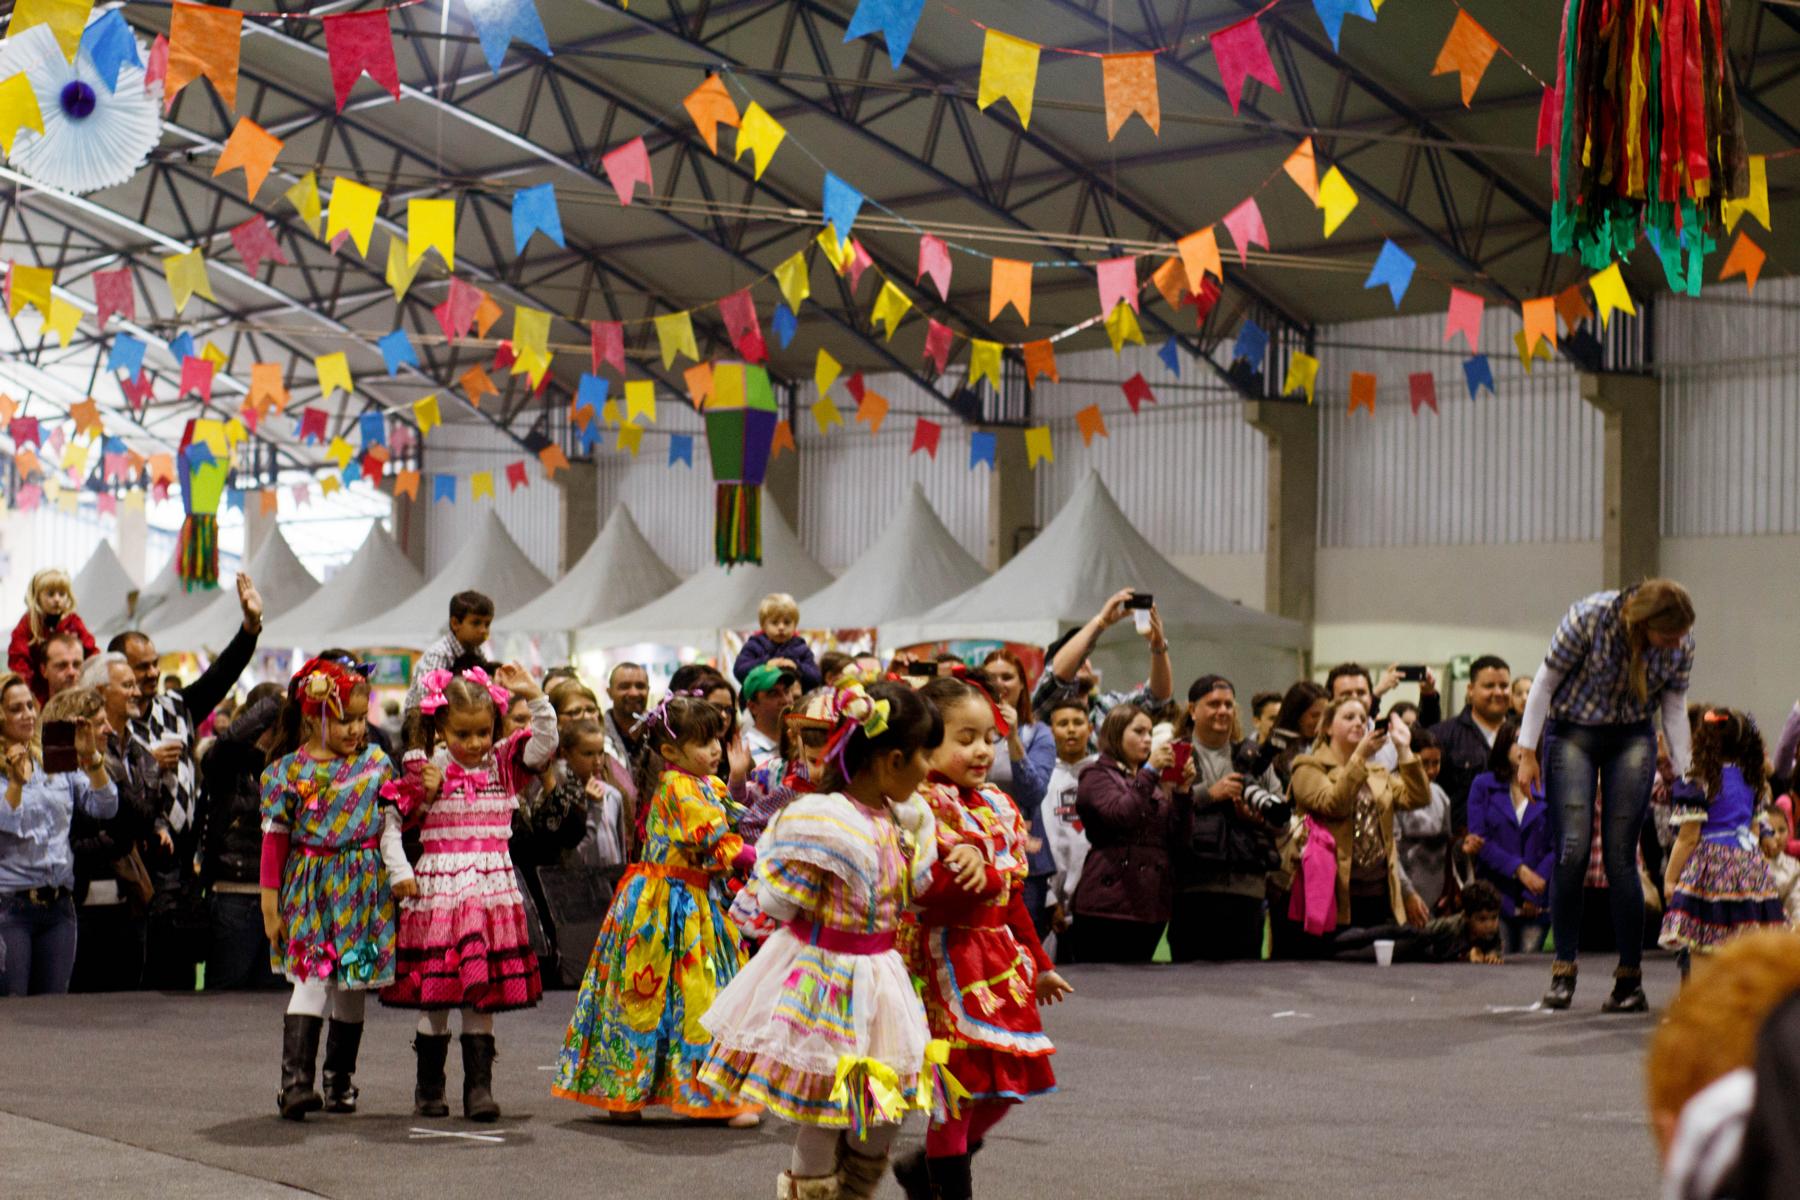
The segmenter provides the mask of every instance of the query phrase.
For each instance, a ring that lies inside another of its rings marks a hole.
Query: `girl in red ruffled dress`
[[[960,676],[934,678],[921,692],[944,719],[944,739],[931,756],[931,775],[923,793],[935,816],[939,858],[928,885],[916,894],[917,924],[908,940],[912,971],[921,981],[931,1036],[949,1043],[948,1072],[968,1095],[952,1112],[935,1113],[922,1154],[897,1160],[894,1174],[912,1200],[965,1200],[972,1195],[971,1159],[985,1137],[1015,1103],[1056,1088],[1049,1057],[1055,1050],[1043,1030],[1037,1006],[1059,1001],[1072,991],[1044,952],[1021,896],[1028,869],[1028,823],[1005,793],[986,782],[999,722],[998,710],[978,670]]]

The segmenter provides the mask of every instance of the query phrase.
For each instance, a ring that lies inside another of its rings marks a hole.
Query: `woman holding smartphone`
[[[98,691],[73,687],[50,699],[45,720],[55,726],[57,752],[48,764],[38,738],[38,711],[28,684],[17,674],[0,675],[0,751],[4,764],[4,799],[0,803],[0,955],[0,997],[67,993],[73,969],[77,937],[77,917],[73,897],[75,877],[70,828],[75,810],[104,821],[118,811],[118,793],[106,770],[103,752],[104,705]]]

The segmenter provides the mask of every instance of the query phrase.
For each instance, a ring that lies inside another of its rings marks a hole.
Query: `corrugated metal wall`
[[[673,570],[685,576],[713,563],[713,486],[704,437],[696,435],[693,468],[668,466],[668,439],[647,435],[636,459],[612,449],[596,450],[599,497],[599,520],[603,523],[617,501],[624,501],[650,544]]]
[[[1706,290],[1698,299],[1664,299],[1659,310],[1657,359],[1663,382],[1663,532],[1665,536],[1739,536],[1800,533],[1800,323],[1800,280],[1789,278],[1763,281],[1753,296],[1746,297],[1741,281]]]
[[[433,432],[425,449],[424,472],[459,475],[456,504],[430,504],[428,516],[426,577],[434,575],[456,555],[471,517],[479,513],[470,496],[469,474],[482,470],[493,472],[495,486],[494,510],[509,533],[537,568],[553,578],[558,574],[560,511],[558,490],[542,479],[541,469],[534,458],[501,432],[485,425],[446,423]],[[527,460],[529,485],[516,491],[509,490],[504,474],[507,464],[522,459]],[[429,500],[432,485],[429,477],[421,484],[421,497]]]
[[[1467,356],[1461,341],[1445,346],[1442,314],[1343,324],[1323,330],[1317,345],[1322,367],[1315,397],[1322,411],[1320,545],[1350,547],[1569,541],[1595,539],[1601,530],[1602,420],[1580,397],[1577,372],[1562,359],[1538,360],[1529,376],[1523,371],[1512,340],[1519,320],[1513,311],[1490,307],[1482,324],[1482,347],[1488,356],[1497,392],[1470,400],[1462,365]],[[1379,380],[1375,417],[1347,411],[1350,372],[1372,372]],[[1439,411],[1411,414],[1408,375],[1427,370],[1434,374]]]

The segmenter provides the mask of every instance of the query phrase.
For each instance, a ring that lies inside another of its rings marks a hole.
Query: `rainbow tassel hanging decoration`
[[[1671,277],[1698,278],[1697,263],[1678,270],[1680,255],[1704,256],[1708,232],[1720,227],[1723,200],[1743,197],[1750,190],[1749,167],[1734,79],[1724,48],[1726,0],[1565,0],[1557,80],[1549,100],[1552,114],[1552,249],[1576,253],[1589,268],[1602,269],[1631,253],[1641,234],[1648,234]]]
[[[716,486],[715,535],[715,554],[717,562],[727,565],[746,562],[757,563],[762,562],[760,509],[761,489],[757,486],[722,482]]]
[[[715,560],[726,567],[743,563],[762,563],[761,514],[761,489],[772,450],[778,412],[766,367],[723,361],[714,366],[713,391],[706,408],[705,418],[711,463],[716,486],[715,523]]]

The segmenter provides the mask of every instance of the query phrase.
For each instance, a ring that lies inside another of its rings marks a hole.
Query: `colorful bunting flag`
[[[264,260],[287,266],[289,260],[277,241],[271,227],[263,215],[258,214],[243,223],[232,228],[229,234],[234,246],[243,262],[247,273],[257,275]]]
[[[540,231],[560,248],[566,246],[554,184],[545,183],[517,190],[514,195],[511,210],[511,220],[516,256],[522,255],[532,235]]]
[[[885,326],[885,340],[891,340],[894,331],[912,307],[912,301],[889,280],[884,280],[871,314],[871,324]]]
[[[470,325],[484,298],[484,293],[474,285],[454,276],[450,279],[446,299],[432,310],[447,341],[452,344],[467,334]]]
[[[1110,437],[1099,404],[1091,404],[1075,413],[1076,425],[1083,439],[1084,446],[1091,446],[1094,437]]]
[[[984,376],[997,396],[1002,390],[1001,377],[1002,347],[1000,343],[978,339],[970,339],[970,363],[965,382],[966,387],[973,388]]]
[[[1365,289],[1380,286],[1388,287],[1397,311],[1403,299],[1408,290],[1416,268],[1415,260],[1391,240],[1384,240],[1384,244],[1368,277],[1363,285]]]
[[[209,301],[215,301],[202,252],[198,247],[187,252],[165,257],[162,261],[177,313],[182,313],[193,295],[198,295]]]
[[[252,363],[251,376],[246,402],[255,406],[279,411],[285,408],[289,400],[289,394],[284,382],[281,365],[277,363]]]
[[[465,371],[458,379],[458,384],[464,392],[467,399],[478,408],[484,395],[498,395],[499,391],[488,372],[478,364]]]
[[[1324,236],[1330,238],[1359,203],[1359,198],[1338,167],[1333,165],[1319,183],[1318,205],[1324,212]]]
[[[691,468],[693,464],[694,439],[692,435],[684,434],[670,435],[667,465],[673,467],[679,462]]]
[[[1308,405],[1314,403],[1317,374],[1319,369],[1319,360],[1311,355],[1296,351],[1290,355],[1288,367],[1281,391],[1282,396],[1291,395],[1296,389],[1305,392]]]
[[[815,363],[815,388],[819,395],[823,396],[841,373],[841,367],[837,360],[824,348],[820,348],[817,352]]]
[[[433,477],[433,503],[446,502],[454,503],[456,499],[456,477],[452,475],[436,474]]]
[[[1739,232],[1718,276],[1719,281],[1741,274],[1745,277],[1748,291],[1753,293],[1766,257],[1765,252],[1749,238],[1746,232]]]
[[[378,411],[369,411],[360,415],[358,419],[359,432],[365,452],[375,446],[385,447],[387,442],[385,413]]]
[[[670,368],[678,354],[685,354],[691,361],[698,361],[700,357],[691,320],[691,314],[686,310],[654,317],[654,323],[664,369]]]
[[[909,455],[923,451],[931,458],[935,460],[940,441],[942,426],[920,416],[916,421],[913,439],[909,451]]]
[[[717,138],[717,127],[722,124],[734,128],[739,128],[741,119],[736,105],[717,73],[710,75],[683,100],[683,105],[711,151],[716,155],[718,151]]]
[[[441,414],[437,395],[434,393],[412,403],[412,414],[422,436],[428,436],[431,431],[441,424]]]
[[[42,114],[28,76],[22,71],[0,81],[0,149],[10,156],[20,129],[29,129],[42,134],[44,130]]]
[[[404,329],[398,328],[378,340],[377,345],[381,353],[389,376],[394,376],[405,366],[417,367],[419,363],[415,348]]]
[[[334,177],[326,220],[325,241],[332,242],[341,233],[348,233],[361,255],[366,258],[375,220],[383,199],[382,193],[346,177]],[[409,243],[409,261],[415,260]]]
[[[749,287],[719,299],[718,307],[734,347],[749,363],[761,363],[767,360],[767,352],[757,316],[753,297]]]
[[[407,220],[407,260],[410,267],[416,265],[429,250],[436,249],[448,270],[454,270],[456,214],[454,198],[413,198],[408,201]],[[333,201],[335,207],[337,194],[334,188]]]
[[[1378,380],[1375,375],[1363,372],[1351,372],[1350,377],[1349,411],[1353,413],[1360,407],[1365,407],[1370,415],[1374,415]]]
[[[88,59],[108,92],[116,91],[118,73],[127,62],[136,67],[143,67],[136,39],[124,19],[122,9],[111,9],[80,31],[79,54]],[[61,0],[65,3],[80,3],[86,8],[88,0]]]
[[[1557,315],[1562,321],[1565,332],[1572,333],[1583,320],[1592,320],[1594,314],[1582,292],[1579,284],[1572,284],[1554,297]]]
[[[1283,167],[1285,173],[1306,195],[1309,201],[1316,207],[1320,207],[1319,186],[1313,140],[1309,136],[1284,160]]]
[[[1490,363],[1485,355],[1477,354],[1464,362],[1463,367],[1465,379],[1471,400],[1477,399],[1480,388],[1484,387],[1493,395],[1495,391]]]
[[[1459,73],[1462,99],[1465,107],[1469,106],[1482,78],[1498,48],[1498,42],[1460,5],[1454,24],[1440,51],[1431,74],[1435,76],[1451,73]]]
[[[1129,305],[1134,312],[1139,311],[1139,286],[1135,256],[1125,256],[1100,261],[1096,265],[1096,271],[1101,313],[1110,313],[1121,303]]]
[[[136,318],[135,296],[129,267],[120,267],[111,271],[95,271],[92,276],[96,306],[96,326],[103,330],[110,316],[116,314],[129,321]]]
[[[1129,306],[1121,302],[1107,315],[1104,324],[1114,354],[1122,353],[1122,347],[1127,341],[1141,346],[1145,344],[1140,325],[1134,312]]]
[[[1160,101],[1155,66],[1156,54],[1152,52],[1102,55],[1103,94],[1108,140],[1113,140],[1121,127],[1134,113],[1140,116],[1156,135],[1160,136]]]
[[[1053,344],[1047,338],[1024,343],[1021,348],[1028,387],[1034,388],[1039,377],[1047,375],[1052,382],[1060,382]]]
[[[1252,246],[1259,246],[1265,250],[1271,249],[1262,214],[1254,196],[1250,196],[1235,207],[1222,220],[1230,233],[1235,244],[1241,265],[1247,264],[1247,251]]]
[[[323,211],[317,180],[316,171],[309,171],[285,190],[284,197],[296,211],[298,218],[314,236],[318,237]]]
[[[933,364],[936,372],[941,374],[946,370],[948,358],[953,346],[954,332],[951,327],[934,319],[929,319],[924,346],[924,358]]]
[[[472,473],[470,477],[470,488],[472,498],[476,500],[484,498],[494,499],[494,489],[492,472],[483,470]]]
[[[1370,22],[1376,21],[1376,5],[1369,0],[1313,0],[1315,11],[1331,42],[1335,53],[1339,50],[1342,26],[1346,16],[1353,15]]]
[[[656,423],[657,413],[654,382],[650,380],[630,380],[625,383],[624,390],[626,405],[625,422],[635,424],[640,418],[650,423]]]
[[[797,446],[791,426],[787,420],[783,419],[777,421],[771,441],[771,458],[779,457],[783,452],[797,452]],[[841,424],[841,416],[837,419]]]
[[[1528,376],[1532,373],[1535,359],[1549,360],[1552,356],[1551,346],[1541,338],[1531,338],[1522,330],[1514,334],[1513,340],[1520,358],[1521,365]]]
[[[321,402],[328,402],[337,390],[342,389],[347,396],[353,394],[354,387],[346,352],[341,351],[315,357],[314,361]]]
[[[1463,334],[1472,353],[1480,351],[1481,321],[1485,302],[1480,295],[1452,286],[1446,320],[1443,341],[1450,342],[1459,331]]]
[[[186,85],[203,76],[211,80],[220,98],[228,108],[235,110],[243,13],[226,8],[177,1],[173,6],[168,41],[168,66],[164,86],[164,108],[171,108],[176,97]]]
[[[625,369],[625,361],[622,323],[613,321],[595,321],[590,323],[592,369],[597,375],[602,365],[608,365],[618,374],[623,376]]]
[[[866,390],[858,398],[856,420],[860,423],[869,424],[871,435],[878,434],[889,408],[889,400],[872,390]]]
[[[1009,304],[1014,307],[1025,324],[1030,325],[1031,295],[1033,262],[994,257],[991,261],[990,296],[990,321],[994,321]]]
[[[792,309],[784,302],[778,302],[771,319],[771,326],[781,350],[786,350],[792,342],[797,332],[798,320]]]
[[[828,170],[824,177],[822,207],[823,215],[827,223],[834,231],[840,243],[848,240],[856,218],[865,199],[862,193]]]
[[[1255,78],[1278,92],[1282,90],[1282,85],[1273,65],[1256,16],[1252,16],[1214,32],[1209,39],[1233,113],[1238,113],[1245,78]]]
[[[1122,390],[1134,416],[1139,413],[1141,404],[1148,402],[1155,405],[1156,401],[1153,391],[1140,371],[1122,383]]]
[[[1524,326],[1523,335],[1528,346],[1535,346],[1540,340],[1552,348],[1558,344],[1556,302],[1555,297],[1543,297],[1523,301],[1521,307]]]
[[[464,0],[474,25],[483,55],[492,73],[498,74],[510,44],[514,39],[527,43],[547,57],[553,53],[536,7],[534,0]]]
[[[841,413],[829,395],[822,395],[811,407],[811,413],[821,436],[827,434],[832,427],[843,424]]]
[[[400,99],[400,81],[392,43],[388,12],[382,8],[368,11],[327,15],[322,18],[330,71],[337,111],[342,111],[358,79],[365,73],[396,100]]]
[[[7,37],[15,37],[30,28],[41,25],[49,27],[66,59],[74,60],[80,46],[83,30],[87,23],[94,0],[18,0],[13,6]]]
[[[994,432],[982,430],[974,430],[970,436],[970,451],[969,468],[973,471],[977,466],[985,464],[992,470],[997,466],[997,438]]]
[[[774,275],[784,300],[791,310],[797,311],[801,303],[810,296],[809,266],[804,251],[798,251],[775,267]]]
[[[748,109],[743,112],[733,161],[741,160],[746,150],[752,151],[754,156],[754,178],[759,180],[785,136],[785,129],[756,102],[752,101]]]
[[[1029,127],[1040,49],[1038,45],[989,27],[985,32],[983,52],[978,85],[977,108],[983,110],[1002,98],[1009,99],[1023,127]]]
[[[884,36],[892,68],[898,70],[903,61],[922,11],[924,0],[859,0],[858,6],[851,18],[843,39],[846,43],[879,31]]]
[[[1623,280],[1620,264],[1615,261],[1602,271],[1591,276],[1588,283],[1594,295],[1603,329],[1609,326],[1613,312],[1621,311],[1630,316],[1637,316],[1637,311]]]
[[[177,398],[179,399],[191,393],[199,396],[203,403],[211,403],[213,381],[216,369],[215,363],[208,359],[191,357],[182,360],[180,385]]]
[[[1753,154],[1749,159],[1749,191],[1746,196],[1735,198],[1727,196],[1722,199],[1721,213],[1727,232],[1733,232],[1740,218],[1747,213],[1755,217],[1767,232],[1771,230],[1771,223],[1766,164],[1766,156]],[[0,122],[0,128],[4,128],[4,122]]]
[[[1261,373],[1266,357],[1270,336],[1253,320],[1246,319],[1243,324],[1234,343],[1232,361],[1244,360],[1248,362],[1252,370]]]
[[[654,188],[651,165],[646,145],[641,135],[613,149],[602,157],[602,166],[608,179],[623,205],[630,205],[637,185],[642,184],[647,194],[654,196]]]
[[[409,263],[405,242],[398,234],[390,234],[387,241],[388,248],[385,281],[393,291],[396,303],[403,299],[416,277],[419,269],[418,263]]]
[[[247,116],[240,116],[222,149],[211,175],[217,177],[233,169],[241,168],[244,173],[247,200],[252,202],[284,146],[284,141],[268,132]]]
[[[107,368],[110,371],[126,370],[127,375],[134,378],[140,373],[146,348],[144,343],[128,333],[117,334],[112,343]]]
[[[1041,462],[1055,462],[1051,433],[1049,426],[1041,426],[1026,429],[1024,434],[1028,466],[1035,469]]]
[[[525,461],[516,461],[506,465],[505,472],[509,492],[515,491],[523,487],[528,487],[527,469]]]

